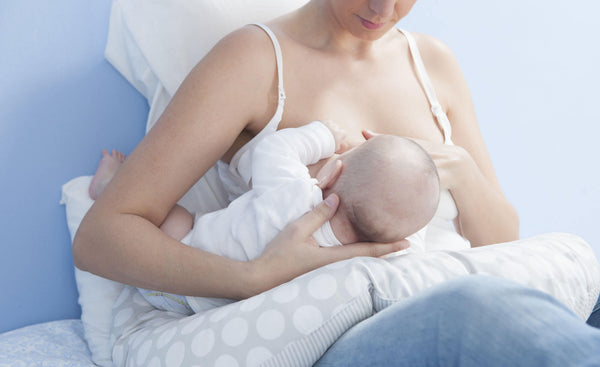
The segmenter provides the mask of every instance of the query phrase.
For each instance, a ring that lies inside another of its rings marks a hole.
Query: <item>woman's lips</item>
[[[386,23],[374,23],[367,20],[359,16],[358,16],[360,20],[362,25],[366,28],[370,30],[375,30],[380,28]]]

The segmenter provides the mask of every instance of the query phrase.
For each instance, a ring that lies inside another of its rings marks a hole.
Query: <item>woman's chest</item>
[[[295,72],[288,72],[284,79],[284,87],[287,95],[283,117],[280,128],[300,126],[314,120],[330,120],[345,129],[350,137],[360,138],[362,130],[367,129],[375,132],[399,135],[441,142],[443,137],[430,108],[429,103],[421,86],[410,67],[406,68],[388,69],[384,72],[367,68],[343,69],[343,64],[338,71],[333,65],[329,68],[304,68]]]

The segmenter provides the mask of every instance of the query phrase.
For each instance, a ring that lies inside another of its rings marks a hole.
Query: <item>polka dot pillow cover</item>
[[[586,319],[596,300],[600,283],[600,273],[591,248],[580,238],[566,234],[547,234],[515,242],[459,251],[437,251],[400,255],[389,259],[357,258],[332,264],[314,271],[257,296],[191,316],[187,316],[156,310],[133,288],[126,286],[116,302],[113,326],[114,340],[113,360],[116,366],[287,366],[310,366],[349,328],[392,304],[412,296],[434,285],[457,277],[478,274],[507,278],[551,294],[570,308],[582,319]]]

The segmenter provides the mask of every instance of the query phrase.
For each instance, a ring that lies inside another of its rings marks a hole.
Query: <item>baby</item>
[[[167,234],[188,245],[241,261],[251,260],[259,256],[265,245],[287,225],[322,201],[324,196],[334,193],[340,197],[340,204],[333,218],[313,234],[314,239],[321,246],[341,245],[357,242],[391,242],[403,239],[422,229],[431,220],[437,208],[439,197],[439,181],[434,163],[425,151],[412,140],[390,135],[379,135],[342,154],[333,154],[337,147],[341,146],[344,134],[330,124],[315,121],[301,127],[280,130],[263,138],[239,160],[249,166],[239,170],[241,176],[251,186],[250,190],[230,203],[226,209],[194,217],[179,205],[173,209],[160,228]],[[231,302],[231,300],[201,297],[187,297],[140,289],[142,293],[156,308],[188,314],[199,312]],[[90,195],[95,199],[124,159],[124,155],[113,151],[113,155],[103,152],[104,157],[90,186]],[[322,191],[314,177],[324,176],[326,172],[335,172],[340,163],[342,168],[338,178]]]

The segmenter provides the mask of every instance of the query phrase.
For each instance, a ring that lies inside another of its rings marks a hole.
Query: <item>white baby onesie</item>
[[[267,135],[251,149],[247,150],[239,160],[245,164],[240,167],[241,177],[251,184],[251,189],[234,200],[226,208],[213,212],[196,216],[193,228],[182,240],[184,244],[239,261],[247,261],[258,257],[265,247],[285,226],[313,208],[323,200],[321,189],[316,184],[316,179],[311,178],[307,166],[334,154],[335,142],[330,130],[318,120],[301,127],[283,129]],[[186,297],[140,289],[145,298],[159,309],[184,313],[199,312],[232,302],[228,299],[199,297]],[[334,235],[328,221],[312,235],[320,246],[342,245]]]

